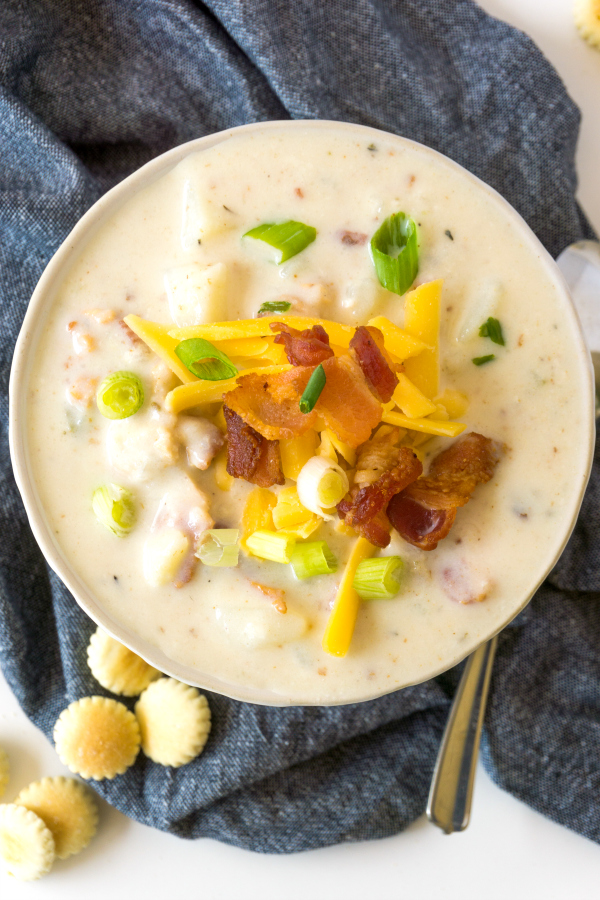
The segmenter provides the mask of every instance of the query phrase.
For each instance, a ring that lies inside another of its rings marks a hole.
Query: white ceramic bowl
[[[16,480],[24,501],[33,533],[48,563],[62,580],[85,612],[109,633],[162,671],[182,681],[244,701],[272,705],[289,705],[290,701],[281,695],[236,684],[229,684],[207,673],[177,663],[131,630],[114,621],[103,608],[98,599],[70,565],[47,525],[29,463],[24,414],[32,356],[43,321],[42,312],[53,299],[66,271],[78,254],[84,241],[134,194],[170,170],[191,152],[209,148],[237,133],[267,132],[271,129],[327,127],[353,132],[366,142],[384,138],[418,150],[423,154],[439,158],[440,154],[405,139],[392,136],[373,129],[341,123],[305,122],[291,121],[253,124],[208,136],[177,147],[152,161],[119,184],[104,196],[84,215],[50,261],[32,296],[15,350],[10,381],[10,449]],[[534,561],[528,593],[514,598],[514,606],[502,622],[484,638],[490,638],[521,611],[558,559],[575,523],[592,461],[594,430],[593,405],[593,379],[590,360],[576,315],[561,274],[554,262],[523,220],[499,194],[456,164],[445,160],[446,164],[454,167],[502,206],[506,215],[522,236],[522,240],[540,260],[564,301],[564,316],[568,319],[580,352],[581,363],[578,376],[584,401],[590,411],[580,456],[580,469],[573,472],[574,489],[564,526],[544,558]],[[421,680],[426,680],[453,666],[476,648],[478,641],[465,641],[458,652],[423,673]]]

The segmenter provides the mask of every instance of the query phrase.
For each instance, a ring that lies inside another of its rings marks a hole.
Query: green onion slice
[[[257,316],[262,317],[268,315],[288,313],[292,306],[291,302],[281,300],[283,301],[268,301],[263,303],[259,308]]]
[[[473,357],[472,362],[477,366],[481,366],[492,361],[496,359],[496,356],[493,354],[483,356],[474,358]]]
[[[191,373],[203,380],[216,381],[227,379],[236,376],[238,371],[226,354],[221,351],[208,341],[200,338],[192,338],[180,342],[174,349],[176,355]]]
[[[304,415],[312,411],[326,383],[326,376],[322,364],[319,364],[312,373],[299,402],[300,410]]]
[[[404,563],[400,556],[387,556],[389,557],[372,558],[364,560],[358,565],[353,582],[353,586],[361,599],[390,599],[397,595],[399,589],[404,567]]]
[[[482,337],[487,337],[495,343],[504,346],[505,342],[501,325],[498,319],[491,317],[489,317],[486,322],[481,325],[479,329],[479,335]]]
[[[418,272],[418,248],[417,227],[413,219],[401,212],[389,216],[374,234],[370,242],[370,253],[379,281],[384,288],[399,295],[404,294],[412,284]]]
[[[253,555],[265,559],[281,563],[290,563],[296,541],[295,536],[282,532],[277,532],[265,530],[260,530],[255,532],[246,539],[246,545]]]
[[[238,565],[239,549],[238,541],[239,529],[211,529],[203,533],[202,539],[199,547],[195,554],[204,565],[216,567],[234,567]]]
[[[129,371],[117,371],[108,376],[101,382],[96,395],[97,406],[102,415],[110,419],[124,419],[136,413],[144,403],[144,392],[142,382],[137,375]]]
[[[130,532],[135,522],[135,512],[133,493],[118,485],[110,483],[96,489],[92,496],[92,509],[99,522],[118,537],[123,537]]]
[[[246,232],[243,236],[260,240],[274,248],[281,254],[277,264],[281,264],[302,251],[315,240],[317,232],[315,228],[300,222],[291,220],[283,223],[264,223]]]
[[[291,565],[295,575],[299,579],[304,579],[317,575],[334,573],[337,569],[337,560],[325,541],[316,541],[297,544],[291,558]]]

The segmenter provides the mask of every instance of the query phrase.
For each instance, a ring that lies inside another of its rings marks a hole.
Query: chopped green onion
[[[199,558],[204,565],[216,567],[233,567],[238,565],[239,549],[238,541],[239,529],[212,529],[204,532],[200,545],[195,555]]]
[[[296,541],[295,536],[282,532],[277,532],[265,530],[260,530],[255,532],[246,539],[246,545],[253,555],[276,562],[283,563],[289,563],[291,559]]]
[[[326,383],[326,376],[322,364],[319,364],[312,373],[299,402],[300,410],[304,415],[312,411]]]
[[[102,415],[110,419],[124,419],[136,413],[144,403],[144,392],[142,383],[137,375],[129,371],[118,371],[108,376],[101,382],[96,395],[97,406]]]
[[[498,319],[491,317],[489,317],[486,322],[481,325],[479,329],[479,335],[482,337],[487,337],[495,343],[504,346],[505,342],[501,325]]]
[[[493,353],[485,356],[473,358],[472,361],[476,366],[481,366],[492,361],[496,359],[496,357]]]
[[[174,349],[176,355],[191,373],[203,380],[216,381],[227,379],[237,375],[238,370],[225,353],[221,351],[208,341],[200,338],[192,338],[180,342]]]
[[[371,257],[380,283],[385,289],[400,295],[405,293],[414,281],[418,271],[418,249],[417,228],[413,219],[402,212],[389,216],[374,234],[370,242]]]
[[[397,595],[400,588],[400,582],[404,567],[404,561],[398,556],[383,557],[366,559],[359,563],[354,577],[353,586],[361,599],[390,599]]]
[[[266,301],[260,307],[257,316],[262,317],[268,315],[287,313],[292,307],[292,303],[288,301]]]
[[[295,575],[299,579],[303,579],[317,575],[334,573],[337,569],[337,561],[325,541],[316,541],[297,544],[291,558],[291,565]]]
[[[327,457],[313,456],[307,461],[298,474],[297,479],[297,491],[300,502],[305,508],[327,520],[331,520],[334,517],[325,511],[332,508],[340,502],[349,490],[349,482],[347,474],[342,468]]]
[[[132,528],[135,522],[135,511],[133,495],[126,489],[118,485],[110,483],[96,489],[92,496],[92,509],[99,522],[113,533],[119,537],[124,537]]]
[[[264,223],[246,232],[243,236],[260,240],[272,247],[282,254],[277,264],[281,264],[302,251],[315,240],[317,232],[314,227],[295,221],[291,220],[283,223]]]

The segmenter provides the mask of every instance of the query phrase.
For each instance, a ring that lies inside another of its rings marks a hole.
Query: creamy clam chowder
[[[564,540],[581,493],[589,416],[575,326],[534,242],[500,201],[444,158],[376,132],[297,125],[233,135],[207,150],[194,152],[126,201],[86,242],[45,315],[29,379],[27,438],[29,465],[56,543],[108,616],[178,663],[233,686],[250,686],[296,703],[337,703],[364,699],[422,679],[458,660],[512,616],[529,596]],[[397,292],[384,287],[373,262],[373,238],[391,269],[407,255],[402,241],[384,240],[378,230],[400,211],[415,226],[419,271]],[[472,433],[485,436],[483,469],[471,485],[460,462],[448,489],[445,450]],[[362,600],[353,573],[361,559],[399,558],[389,570],[366,570],[366,581],[392,596]],[[371,520],[358,512],[358,491],[376,485],[393,470],[396,479]],[[365,445],[378,436],[385,448],[380,466],[365,462]],[[410,483],[424,488],[418,510],[397,500]],[[321,364],[326,387],[311,378]],[[291,232],[261,226],[294,223]],[[105,380],[126,372],[125,383]]]

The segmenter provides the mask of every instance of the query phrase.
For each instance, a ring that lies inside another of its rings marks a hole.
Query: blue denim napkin
[[[146,0],[142,3],[104,0],[3,0],[0,9],[0,250],[1,330],[0,663],[24,711],[49,737],[60,710],[77,697],[102,692],[86,667],[85,650],[94,627],[44,562],[31,534],[11,472],[7,443],[7,385],[12,350],[30,295],[46,263],[83,212],[109,187],[158,154],[184,141],[245,122],[304,117],[360,122],[413,138],[446,153],[499,190],[522,214],[552,254],[592,232],[575,201],[574,152],[580,117],[554,70],[525,35],[489,17],[469,0],[296,0],[207,0]],[[423,812],[434,760],[457,672],[365,704],[334,708],[268,709],[209,695],[214,727],[204,754],[182,769],[162,768],[141,756],[125,775],[93,786],[113,805],[142,822],[187,838],[207,836],[261,852],[288,852],[340,842],[384,837],[400,830]],[[600,841],[599,782],[600,661],[599,470],[596,466],[578,528],[559,565],[527,610],[501,640],[484,745],[485,763],[497,782],[546,815]]]

